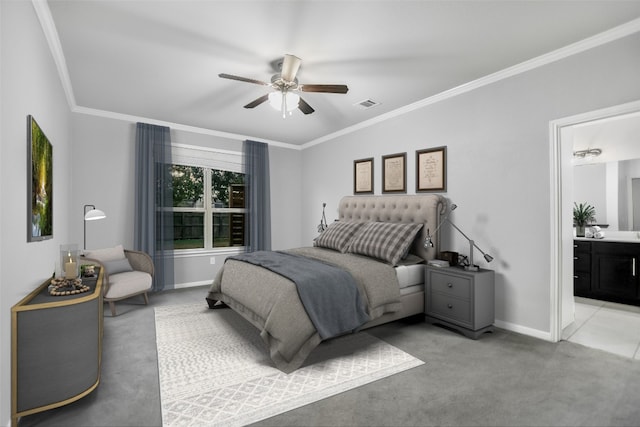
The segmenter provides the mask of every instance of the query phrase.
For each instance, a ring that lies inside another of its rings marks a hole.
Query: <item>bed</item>
[[[434,247],[424,248],[423,243],[428,233],[436,229],[446,206],[446,199],[439,195],[416,195],[350,196],[342,197],[338,209],[338,220],[314,240],[314,246],[267,253],[254,253],[228,258],[213,280],[206,298],[210,307],[215,308],[224,303],[258,328],[276,367],[284,372],[292,372],[302,365],[305,359],[320,342],[338,335],[357,331],[424,312],[423,264],[439,251],[439,240],[436,233]],[[322,281],[327,287],[326,295],[308,294],[295,276],[299,271],[306,272],[310,280]],[[334,279],[319,279],[325,268],[333,269],[332,274],[344,273],[345,278],[356,291],[342,295],[342,285],[333,284]],[[327,321],[341,324],[325,326],[318,321],[316,311],[328,317]],[[315,277],[315,270],[306,267],[317,265],[320,269]],[[301,261],[301,266],[291,263]]]

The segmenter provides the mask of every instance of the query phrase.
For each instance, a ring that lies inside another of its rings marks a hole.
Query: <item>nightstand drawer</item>
[[[431,296],[431,300],[427,304],[427,314],[433,316],[442,317],[449,321],[461,323],[465,326],[471,326],[471,308],[469,300],[462,299],[442,294],[432,293]]]
[[[431,277],[431,291],[434,292],[444,293],[449,295],[467,299],[471,297],[471,280],[466,277],[460,277],[449,274],[440,273],[436,272],[432,272]]]

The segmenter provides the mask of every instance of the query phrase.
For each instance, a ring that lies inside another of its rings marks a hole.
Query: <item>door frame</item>
[[[550,337],[553,342],[561,341],[563,327],[567,326],[569,322],[573,317],[573,313],[563,313],[563,298],[573,298],[573,291],[569,296],[566,289],[572,289],[573,281],[572,262],[572,249],[573,231],[570,208],[573,194],[572,186],[566,185],[568,181],[572,183],[571,171],[572,147],[571,128],[576,125],[640,111],[640,101],[632,102],[592,111],[551,121],[549,125],[550,137],[550,213],[551,217],[550,226]]]

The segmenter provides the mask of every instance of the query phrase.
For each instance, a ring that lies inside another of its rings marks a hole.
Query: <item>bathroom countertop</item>
[[[605,234],[605,237],[599,239],[588,237],[574,237],[574,240],[587,241],[617,242],[624,243],[640,243],[640,233],[632,232],[627,232],[625,233],[612,233],[609,235]]]

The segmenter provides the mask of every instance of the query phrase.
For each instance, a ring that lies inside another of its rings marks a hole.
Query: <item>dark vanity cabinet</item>
[[[591,242],[576,240],[574,243],[574,295],[583,297],[587,297],[591,289]]]
[[[640,281],[638,275],[638,267],[640,259],[640,243],[611,242],[574,240],[574,294],[578,296],[635,305],[640,305]]]

